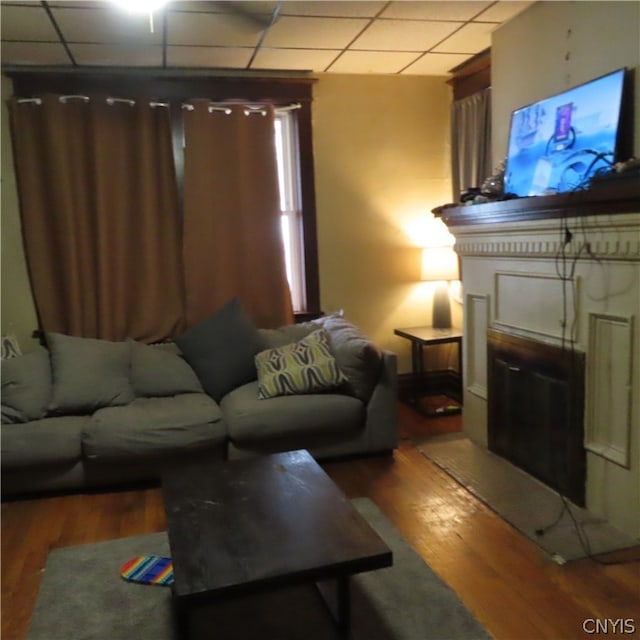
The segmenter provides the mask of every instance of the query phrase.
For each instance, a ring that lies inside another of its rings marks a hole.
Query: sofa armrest
[[[398,391],[397,358],[395,353],[388,351],[382,351],[382,361],[380,371],[380,376],[367,405],[367,428],[370,438],[369,447],[370,451],[387,451],[396,448],[398,443],[398,415],[397,411]]]

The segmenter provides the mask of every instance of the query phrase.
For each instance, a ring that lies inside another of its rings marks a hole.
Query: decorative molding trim
[[[551,344],[558,344],[562,342],[578,342],[579,333],[578,318],[575,313],[580,299],[580,277],[576,276],[571,280],[561,278],[556,274],[511,271],[495,271],[494,276],[494,297],[493,326],[519,335]],[[557,317],[557,324],[553,322],[553,314],[560,315],[564,307],[568,318]],[[516,305],[512,302],[519,295],[522,304]],[[507,279],[512,279],[511,285],[506,284]]]
[[[618,214],[610,216],[595,216],[588,218],[572,218],[536,220],[498,224],[453,227],[451,231],[456,237],[455,251],[462,256],[487,256],[533,258],[556,258],[562,253],[568,259],[590,259],[640,261],[640,214]],[[565,229],[571,233],[571,240],[565,244]]]
[[[462,379],[466,381],[466,391],[486,401],[488,397],[486,345],[486,334],[490,324],[490,299],[489,295],[467,293],[465,297],[464,344],[464,365],[465,371]]]
[[[634,317],[592,313],[589,316],[589,357],[587,361],[586,383],[587,393],[585,412],[585,449],[625,468],[630,468],[630,455],[632,408],[633,370],[633,339]],[[626,358],[620,356],[626,354]]]

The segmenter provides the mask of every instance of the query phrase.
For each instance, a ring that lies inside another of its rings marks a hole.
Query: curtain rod
[[[245,115],[259,114],[260,115],[266,115],[266,111],[263,107],[254,105],[239,105],[236,103],[222,103],[210,102],[207,106],[208,113],[217,112],[222,112],[226,115],[230,115],[232,112],[232,106],[243,106]],[[299,109],[302,107],[301,103],[292,103],[292,104],[274,108],[275,113],[283,113]],[[190,103],[182,103],[181,108],[192,112],[195,108],[194,105]]]
[[[237,103],[220,103],[210,102],[207,108],[209,113],[216,111],[222,112],[228,115],[232,113],[231,107]],[[57,97],[61,103],[65,103],[70,100],[80,100],[86,103],[91,100],[90,96],[76,94],[72,95],[62,95]],[[111,106],[118,103],[127,104],[130,106],[137,104],[135,99],[124,98],[106,97],[106,103]],[[266,115],[264,108],[256,105],[244,105],[244,115],[250,115],[255,114]],[[279,107],[275,107],[274,111],[277,113],[283,113],[299,109],[303,106],[298,102]],[[42,98],[18,98],[17,101],[20,104],[32,103],[38,105],[42,104]],[[149,101],[150,107],[170,107],[169,103],[165,102]],[[182,103],[181,108],[188,110],[192,110],[196,107],[190,103]]]
[[[88,96],[76,94],[77,95],[64,95],[58,96],[58,101],[65,104],[70,100],[80,100],[86,103],[92,99]],[[136,104],[136,100],[132,99],[108,97],[104,101],[111,106],[118,103],[127,104],[132,107]],[[38,105],[42,104],[42,98],[19,98],[16,100],[18,104],[26,104],[30,103]],[[159,107],[170,107],[169,103],[150,101],[149,104],[152,108]]]

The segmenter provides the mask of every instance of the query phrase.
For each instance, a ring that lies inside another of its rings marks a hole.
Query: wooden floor
[[[325,469],[350,497],[365,496],[372,498],[430,566],[453,589],[496,640],[552,640],[609,637],[613,634],[586,634],[582,627],[585,620],[615,621],[633,619],[634,633],[622,636],[626,638],[640,638],[640,563],[631,552],[612,559],[625,561],[621,564],[602,565],[587,559],[559,566],[534,544],[493,513],[415,449],[416,441],[459,429],[460,416],[426,419],[400,404],[400,445],[394,455],[327,463]],[[2,506],[2,640],[24,639],[48,552],[54,548],[164,530],[165,522],[160,492],[156,487],[127,491],[71,495],[5,502]],[[586,623],[590,630],[595,623]]]

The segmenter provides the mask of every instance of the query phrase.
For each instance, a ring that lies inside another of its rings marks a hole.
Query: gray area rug
[[[458,435],[435,438],[418,445],[419,450],[504,519],[550,554],[558,563],[639,545],[640,541],[620,531],[602,519],[568,501],[563,502],[558,493],[503,458],[473,443],[467,438]],[[538,529],[546,529],[543,536],[535,534]]]
[[[144,554],[169,555],[166,533],[158,533],[93,544],[54,550],[49,555],[27,640],[174,640],[169,588],[128,583],[119,577],[120,566],[131,557]],[[352,502],[393,551],[393,567],[354,576],[351,582],[353,640],[465,640],[491,638],[451,589],[436,576],[370,500],[360,498]],[[307,585],[203,607],[197,610],[191,621],[194,638],[224,640],[332,640],[338,636],[317,588]]]

